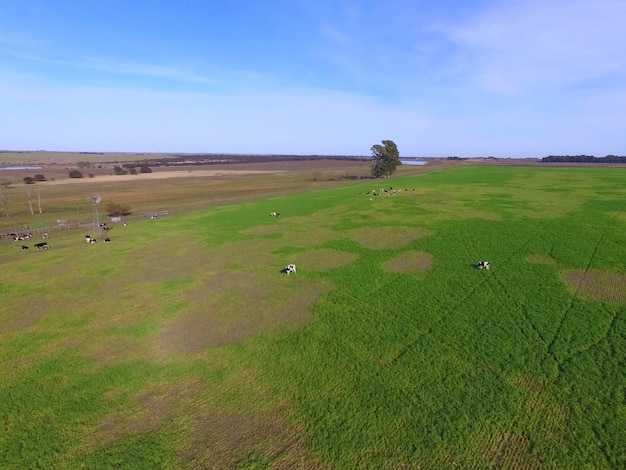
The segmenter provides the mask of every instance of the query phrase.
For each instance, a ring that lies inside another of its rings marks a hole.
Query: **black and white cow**
[[[38,250],[42,250],[49,249],[49,244],[48,246],[47,242],[42,242],[34,245]]]
[[[108,237],[104,239],[105,244],[106,243],[111,241],[110,238],[108,238]]]
[[[273,211],[274,212],[270,212],[270,216],[275,217],[280,217],[280,213]]]
[[[490,263],[487,261],[480,261],[477,265],[478,269],[484,269],[482,268],[489,270],[490,268]]]
[[[26,250],[30,247],[23,245],[22,245],[21,248],[22,250]]]
[[[296,273],[296,265],[294,264],[289,264],[284,268],[284,272],[288,275],[289,275],[292,273]]]
[[[88,244],[95,243],[97,242],[97,239],[93,238],[91,238],[88,234],[87,236],[86,234],[85,239]]]

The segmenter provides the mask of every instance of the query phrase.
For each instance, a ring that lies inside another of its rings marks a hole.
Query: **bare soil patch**
[[[161,171],[149,173],[141,173],[134,175],[99,175],[92,178],[75,178],[59,179],[38,183],[42,187],[61,184],[79,184],[108,183],[114,182],[119,183],[177,178],[212,177],[216,178],[230,176],[254,175],[272,173],[283,173],[285,170],[265,170],[225,169],[221,170],[215,169],[196,169],[194,170],[179,170]]]
[[[590,270],[586,271],[580,270],[571,270],[563,272],[563,278],[573,291],[577,294],[590,299],[608,303],[626,304],[626,275],[621,273],[617,273],[598,270]]]

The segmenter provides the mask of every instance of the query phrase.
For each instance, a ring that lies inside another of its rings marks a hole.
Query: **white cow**
[[[284,270],[288,276],[289,275],[292,273],[296,273],[296,265],[294,264],[288,264],[284,269]]]
[[[477,266],[480,269],[484,269],[482,268],[489,270],[490,268],[490,263],[487,261],[480,261]]]

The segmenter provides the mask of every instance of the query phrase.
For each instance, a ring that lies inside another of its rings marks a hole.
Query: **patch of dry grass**
[[[310,310],[320,296],[332,289],[329,284],[321,282],[304,282],[295,275],[286,276],[277,269],[275,273],[276,279],[267,278],[260,270],[248,270],[244,272],[226,272],[214,275],[206,279],[204,283],[186,294],[190,304],[183,314],[175,318],[165,329],[159,337],[159,350],[165,354],[169,352],[189,354],[194,354],[209,348],[241,341],[253,335],[290,331],[304,327],[311,321]]]
[[[483,456],[490,468],[496,468],[516,470],[525,470],[538,469],[542,467],[541,463],[537,458],[533,456],[531,444],[527,437],[521,434],[509,433],[495,434],[490,437],[484,447]]]
[[[557,265],[556,260],[548,255],[542,254],[535,254],[528,256],[527,260],[531,263],[537,264],[550,265]]]
[[[563,272],[563,278],[573,291],[578,295],[602,302],[621,304],[626,304],[626,275],[621,273],[617,273],[598,270],[590,270],[586,271],[580,270],[571,270]]]
[[[430,253],[419,251],[407,251],[392,259],[386,262],[383,267],[385,269],[392,272],[403,273],[422,272],[430,269],[433,261],[433,257]]]

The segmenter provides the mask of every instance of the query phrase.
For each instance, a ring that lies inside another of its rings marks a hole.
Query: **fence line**
[[[24,224],[22,228],[16,228],[10,231],[0,233],[0,239],[12,239],[16,235],[21,235],[27,233],[34,235],[42,235],[45,233],[61,232],[67,230],[86,228],[93,228],[97,225],[94,221],[86,222],[82,221],[70,222],[59,218],[56,225],[45,227],[32,228],[25,224]],[[161,217],[169,214],[169,210],[160,210],[142,214],[125,216],[120,218],[119,222],[100,222],[103,223],[123,223],[127,221],[140,219]],[[107,220],[112,218],[107,216]]]

